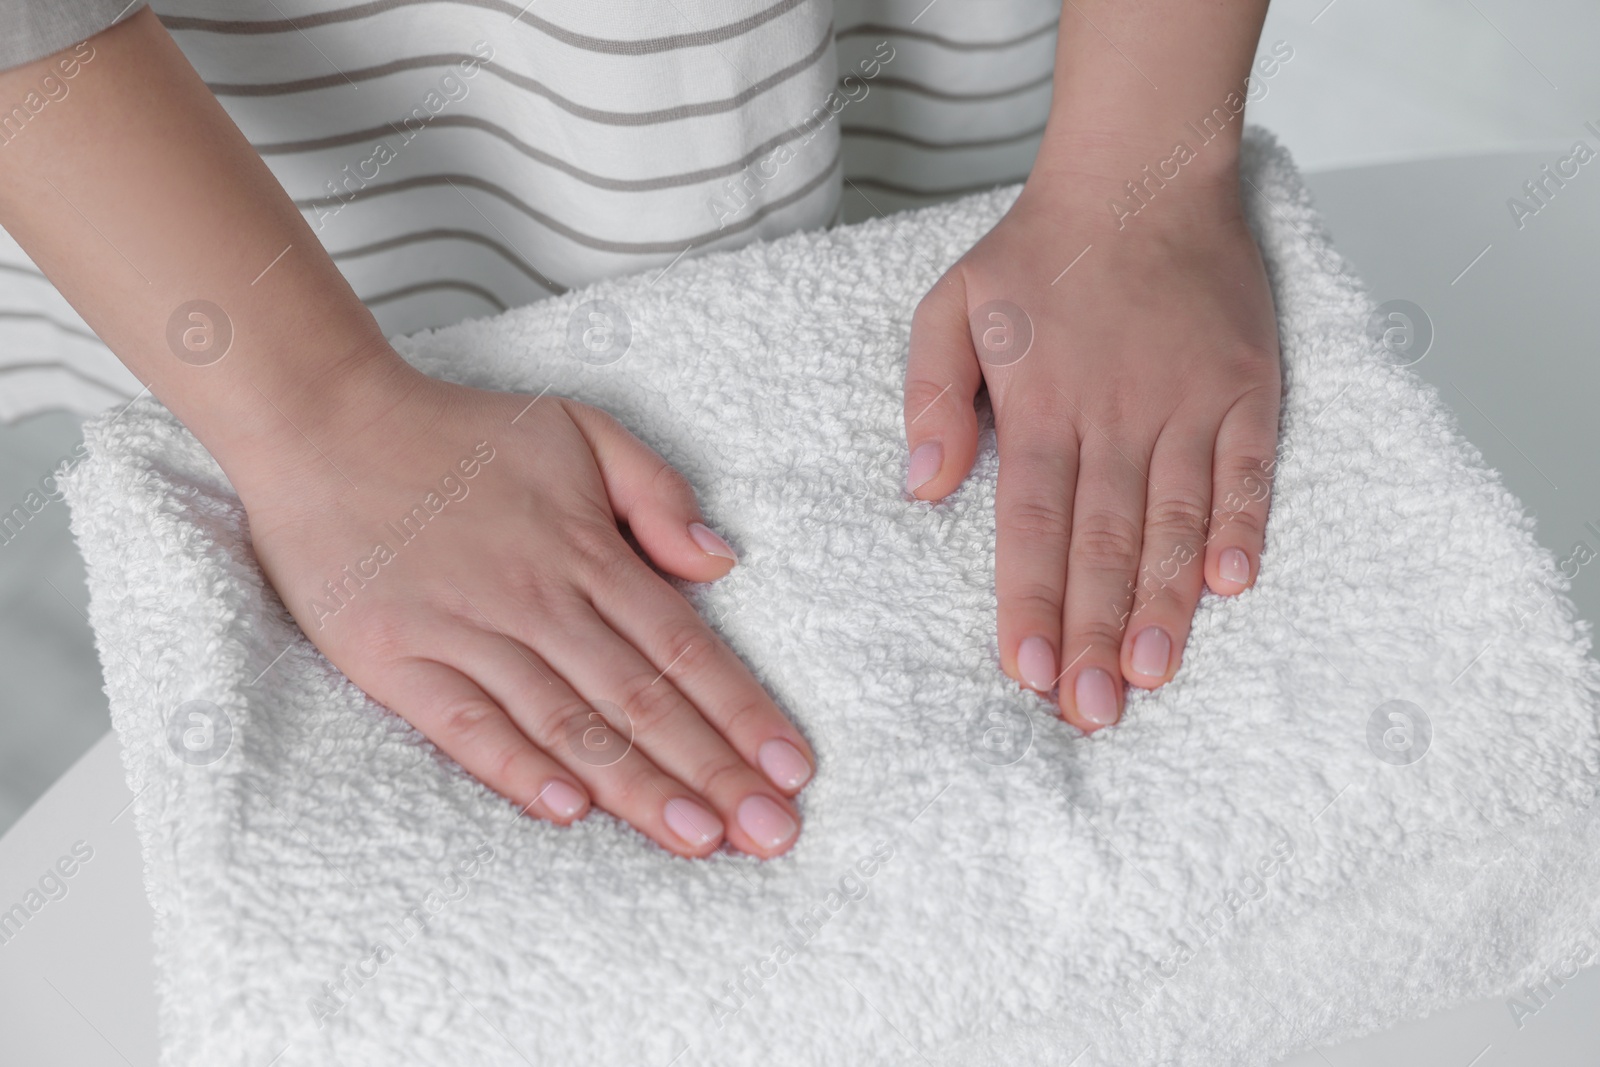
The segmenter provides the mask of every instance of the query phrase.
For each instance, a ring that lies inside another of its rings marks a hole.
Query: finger
[[[1228,409],[1216,436],[1212,514],[1205,566],[1206,585],[1219,594],[1234,595],[1253,585],[1258,575],[1276,459],[1280,391],[1274,387],[1263,387],[1245,394]]]
[[[666,672],[665,677],[696,707],[747,763],[760,769],[772,783],[789,796],[799,791],[814,774],[815,755],[808,743],[732,649],[728,647],[674,588],[644,567],[636,569],[622,581],[597,586],[591,593],[596,610],[611,628]]]
[[[569,619],[539,635],[541,646],[577,689],[592,701],[605,700],[622,709],[631,724],[635,747],[705,800],[725,825],[728,842],[743,852],[768,858],[782,853],[796,840],[800,816],[791,803],[734,750],[698,709],[685,698],[665,675],[666,664],[656,665],[597,616]],[[694,658],[696,667],[703,648],[692,644],[682,647],[679,658]]]
[[[1063,608],[1080,444],[1076,429],[1060,415],[1037,410],[1024,413],[1003,408],[997,419],[1000,461],[996,494],[996,584],[998,604],[998,632],[1002,667],[1009,676],[1039,693],[1049,693],[1059,681]]]
[[[586,815],[590,804],[587,792],[569,772],[536,745],[514,724],[499,704],[469,678],[450,666],[432,660],[407,658],[385,667],[382,684],[367,691],[419,729],[425,736],[475,777],[528,812],[565,825]]]
[[[1060,687],[1060,705],[1069,722],[1088,732],[1113,723],[1120,717],[1124,690],[1120,651],[1142,539],[1149,451],[1124,440],[1115,444],[1093,427],[1084,440],[1074,508],[1065,597],[1063,657],[1067,665]]]
[[[522,731],[560,761],[570,774],[582,781],[599,806],[630,824],[671,852],[690,857],[708,856],[723,840],[724,826],[706,802],[649,758],[636,742],[630,724],[607,717],[604,708],[585,701],[568,681],[531,648],[505,634],[483,632],[456,654],[462,668],[472,674],[505,707]],[[562,618],[593,616],[577,599],[562,611]]]
[[[1157,440],[1150,462],[1141,556],[1121,653],[1122,674],[1130,684],[1152,689],[1169,680],[1177,671],[1203,585],[1204,553],[1212,483],[1212,450],[1216,428],[1208,424],[1178,425],[1169,423]]]
[[[936,500],[951,493],[970,472],[976,454],[978,431],[974,401],[982,380],[981,368],[974,353],[968,319],[967,296],[960,272],[952,269],[929,290],[914,312],[903,397],[909,457],[905,490],[921,500]]]
[[[727,574],[738,558],[730,544],[706,524],[691,486],[682,474],[605,412],[577,403],[567,408],[594,453],[615,517],[626,523],[650,559],[668,573],[690,581],[712,581]]]

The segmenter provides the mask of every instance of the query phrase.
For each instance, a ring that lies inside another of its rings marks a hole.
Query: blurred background
[[[1600,68],[1591,55],[1600,39],[1600,7],[1591,0],[1544,0],[1532,6],[1505,0],[1277,0],[1262,38],[1264,53],[1283,40],[1294,52],[1245,117],[1276,132],[1305,170],[1341,248],[1381,300],[1406,298],[1426,310],[1435,337],[1417,370],[1438,386],[1468,435],[1536,514],[1544,543],[1562,557],[1578,539],[1600,551],[1600,496],[1594,492],[1592,414],[1586,409],[1597,382],[1593,336],[1580,286],[1594,276],[1592,251],[1600,234],[1600,161],[1585,169],[1520,230],[1513,222],[1506,201],[1580,139],[1600,151],[1600,135],[1583,128],[1592,119],[1600,130]],[[0,530],[0,831],[4,831],[110,725],[85,610],[86,591],[64,504],[56,500],[16,533]],[[70,452],[81,436],[77,417],[49,411],[0,427],[0,515],[8,511]],[[1600,605],[1590,567],[1575,580],[1580,609],[1595,619]],[[3,353],[6,362],[25,362],[28,353]]]

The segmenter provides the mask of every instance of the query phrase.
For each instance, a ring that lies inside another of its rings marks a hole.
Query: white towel
[[[533,394],[546,387],[607,407],[684,471],[745,561],[724,581],[688,591],[806,732],[820,758],[798,846],[779,861],[677,859],[602,813],[566,830],[522,818],[341,676],[298,631],[254,563],[239,502],[213,461],[167,411],[147,399],[89,425],[92,453],[66,480],[75,533],[88,560],[93,619],[155,904],[164,1065],[623,1064],[1257,1064],[1473,997],[1516,992],[1593,944],[1600,831],[1589,813],[1597,775],[1596,667],[1562,576],[1517,503],[1462,437],[1433,389],[1386,359],[1366,328],[1372,302],[1335,252],[1286,151],[1251,127],[1242,157],[1246,202],[1276,296],[1287,382],[1275,503],[1258,587],[1233,600],[1206,595],[1178,678],[1155,693],[1134,692],[1123,723],[1085,739],[999,673],[994,645],[992,428],[971,481],[944,505],[906,502],[899,394],[911,312],[922,292],[1009,206],[1015,187],[850,228],[794,235],[396,342],[409,361],[437,376]],[[599,297],[625,309],[633,330],[626,356],[598,367],[567,350],[569,315]]]

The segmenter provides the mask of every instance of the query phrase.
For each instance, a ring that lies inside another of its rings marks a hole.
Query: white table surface
[[[1594,297],[1580,292],[1594,281],[1600,237],[1600,177],[1582,174],[1518,231],[1505,204],[1554,155],[1522,153],[1362,168],[1311,175],[1308,179],[1339,246],[1369,283],[1377,299],[1404,298],[1421,306],[1432,320],[1436,339],[1417,370],[1439,387],[1467,434],[1536,515],[1541,541],[1562,556],[1580,539],[1600,553],[1600,502],[1600,472],[1594,460],[1600,435],[1590,406],[1600,390],[1600,362],[1592,320]],[[157,1056],[151,911],[142,891],[141,864],[115,740],[107,734],[0,840],[0,911],[15,902],[80,841],[94,852],[65,883],[68,889],[0,947],[0,1063],[84,1067],[154,1067]],[[1600,1044],[1600,968],[1584,971],[1520,1028],[1504,1001],[1475,1003],[1348,1044],[1305,1052],[1283,1067],[1504,1067],[1527,1064],[1589,1067]],[[1586,618],[1600,619],[1600,582],[1587,567],[1575,581],[1574,597]]]

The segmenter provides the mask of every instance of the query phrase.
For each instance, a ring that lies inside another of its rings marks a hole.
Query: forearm
[[[1034,171],[1035,183],[1060,188],[1072,186],[1094,198],[1128,197],[1127,183],[1146,181],[1146,165],[1160,182],[1174,180],[1197,194],[1218,190],[1232,194],[1252,64],[1268,4],[1267,0],[1221,0],[1205,3],[1162,3],[1151,0],[1065,0],[1060,24],[1051,113]]]
[[[342,432],[332,383],[405,376],[374,322],[286,194],[148,9],[96,36],[81,50],[66,94],[0,140],[0,222],[115,353],[213,452],[236,481],[257,462],[310,463],[318,448]],[[62,81],[56,56],[0,73],[0,109],[21,101],[49,74]],[[200,299],[218,307],[222,320],[191,319],[179,310]]]

